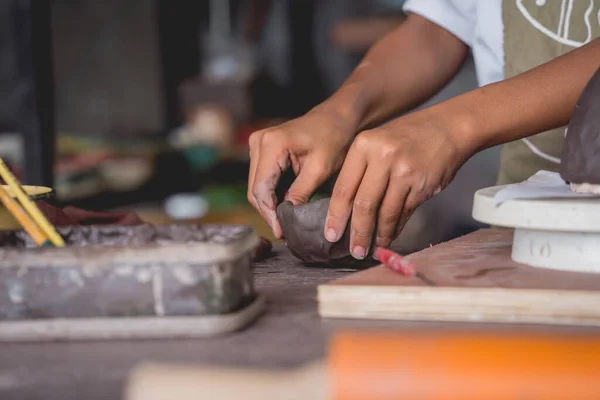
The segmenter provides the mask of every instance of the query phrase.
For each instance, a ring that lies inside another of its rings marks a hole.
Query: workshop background
[[[370,45],[403,22],[402,0],[211,0],[154,0],[3,0],[0,5],[0,154],[26,183],[48,185],[56,190],[56,202],[97,210],[133,208],[145,221],[159,223],[173,221],[238,223],[253,225],[261,235],[271,238],[270,229],[246,201],[249,133],[300,115],[330,95],[354,69]],[[499,153],[496,148],[479,153],[463,167],[450,187],[418,209],[394,247],[407,253],[474,230],[479,226],[470,218],[474,190],[495,184]],[[455,80],[423,107],[477,87],[470,58]],[[319,195],[328,195],[326,186]]]

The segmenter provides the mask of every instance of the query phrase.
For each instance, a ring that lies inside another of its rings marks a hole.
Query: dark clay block
[[[598,69],[585,88],[574,109],[568,128],[562,152],[560,171],[561,177],[567,182],[580,184],[584,183],[593,184],[600,184],[600,69]]]
[[[252,228],[240,226],[212,225],[141,225],[132,227],[114,226],[78,226],[58,229],[67,242],[66,248],[33,248],[33,243],[23,231],[1,232],[0,240],[0,319],[9,320],[40,318],[75,318],[98,317],[225,314],[236,311],[249,304],[255,297],[251,257],[259,241]]]
[[[361,262],[353,258],[349,250],[350,240],[350,228],[346,229],[341,239],[335,243],[331,243],[324,238],[324,227],[330,200],[327,198],[301,205],[295,206],[290,202],[286,201],[280,204],[277,209],[277,216],[281,226],[286,245],[296,257],[307,263],[316,263],[334,266],[350,266],[357,265]]]

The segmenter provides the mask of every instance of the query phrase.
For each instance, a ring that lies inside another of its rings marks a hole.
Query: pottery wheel
[[[512,259],[517,262],[533,266],[562,270],[600,273],[600,199],[513,199],[496,206],[493,200],[494,194],[504,187],[498,186],[479,190],[474,195],[473,218],[478,221],[500,227],[515,228],[512,249]]]

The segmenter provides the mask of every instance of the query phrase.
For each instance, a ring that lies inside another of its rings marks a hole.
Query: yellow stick
[[[10,171],[2,159],[0,157],[0,175],[10,188],[23,207],[28,212],[30,216],[45,233],[53,244],[58,247],[64,247],[65,243],[61,236],[57,232],[54,227],[46,218],[39,209],[29,197],[22,189],[16,178],[14,176]]]
[[[45,234],[33,221],[17,201],[11,197],[9,193],[0,184],[0,200],[34,240],[38,246],[43,246],[51,243]]]

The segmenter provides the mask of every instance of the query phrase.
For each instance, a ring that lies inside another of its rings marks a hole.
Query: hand
[[[387,248],[399,234],[416,207],[445,188],[453,178],[456,172],[466,160],[468,151],[464,150],[446,122],[424,110],[395,120],[379,128],[362,132],[357,136],[349,150],[334,188],[325,227],[325,237],[331,242],[339,241],[351,215],[351,230],[350,251],[355,258],[362,259],[367,255],[376,229],[376,246]]]
[[[261,214],[270,226],[276,238],[281,238],[282,232],[276,216],[277,199],[275,191],[282,173],[291,166],[297,177],[286,194],[285,199],[296,205],[308,202],[318,187],[335,172],[340,169],[355,132],[353,124],[335,114],[315,109],[301,117],[287,122],[276,127],[254,132],[250,138],[250,164],[248,200]]]

